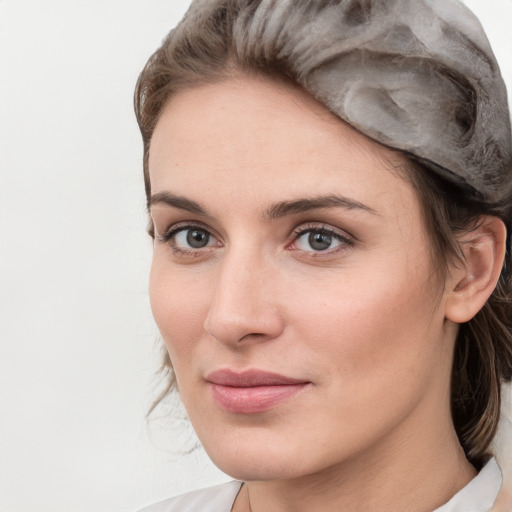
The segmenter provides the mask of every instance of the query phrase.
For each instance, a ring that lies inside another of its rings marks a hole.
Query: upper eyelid
[[[296,236],[306,233],[310,231],[324,231],[334,235],[338,236],[343,239],[349,239],[355,241],[358,239],[345,229],[338,228],[326,223],[320,222],[316,223],[314,222],[312,223],[302,223],[297,226],[294,229],[292,233]]]
[[[160,237],[169,237],[181,231],[189,229],[198,228],[203,229],[216,238],[218,238],[218,236],[214,230],[201,222],[195,221],[179,221],[181,222],[174,223],[164,230]]]
[[[197,222],[189,222],[185,221],[184,223],[181,222],[173,224],[161,235],[157,236],[158,241],[165,245],[169,246],[176,255],[189,256],[193,255],[198,256],[202,253],[204,253],[212,249],[212,246],[208,245],[200,248],[193,248],[179,247],[176,241],[176,236],[181,232],[196,228],[206,231],[214,240],[219,241],[218,237],[213,233],[211,229]]]
[[[334,234],[338,234],[341,236],[343,236],[339,229],[333,228],[326,226],[314,226],[304,227],[298,226],[294,231],[294,233],[299,234],[307,233],[308,232],[313,231],[317,231],[321,232],[322,231]],[[344,230],[343,233],[345,233]]]
[[[292,243],[305,233],[312,231],[323,231],[348,242],[353,242],[358,241],[356,237],[344,229],[338,228],[327,223],[318,221],[302,222],[293,228],[285,245]],[[220,242],[222,240],[215,230],[200,221],[185,221],[175,222],[165,229],[163,233],[156,236],[159,240],[165,243],[169,242],[177,233],[189,229],[198,228],[203,229]]]
[[[357,238],[347,231],[322,222],[314,222],[312,223],[303,223],[299,225],[293,230],[291,240],[286,245],[286,249],[299,251],[301,253],[307,254],[311,257],[320,258],[333,256],[334,254],[352,247],[360,241]],[[337,247],[327,249],[324,251],[312,251],[291,247],[298,242],[300,238],[309,232],[316,232],[322,232],[336,239],[339,244]]]

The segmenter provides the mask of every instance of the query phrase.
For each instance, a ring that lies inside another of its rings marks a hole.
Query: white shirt
[[[472,481],[454,496],[445,504],[432,512],[489,512],[493,506],[502,485],[502,473],[496,461],[493,457]],[[242,484],[237,480],[220,485],[191,492],[155,504],[138,511],[141,512],[230,512]]]

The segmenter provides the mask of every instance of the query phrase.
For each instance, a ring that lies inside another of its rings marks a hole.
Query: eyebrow
[[[173,194],[169,192],[161,192],[150,196],[147,206],[149,211],[154,204],[162,204],[184,210],[203,216],[209,216],[208,212],[196,202],[185,197]]]
[[[272,205],[266,209],[263,216],[269,220],[273,220],[290,215],[295,215],[319,209],[336,207],[340,207],[350,210],[361,210],[377,216],[378,214],[374,209],[358,201],[339,195],[331,194],[327,195],[280,202]],[[161,192],[151,196],[148,202],[148,211],[154,204],[163,204],[206,217],[212,216],[198,203],[185,197],[173,194],[169,192]]]
[[[289,215],[305,213],[313,210],[326,208],[341,207],[350,210],[361,210],[370,213],[374,215],[378,215],[374,209],[358,201],[339,195],[329,195],[321,196],[310,198],[306,198],[282,202],[273,205],[266,210],[265,217],[272,220]]]

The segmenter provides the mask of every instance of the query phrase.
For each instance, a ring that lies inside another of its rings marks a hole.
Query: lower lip
[[[214,401],[222,408],[228,412],[242,414],[254,414],[270,410],[303,390],[309,383],[304,383],[288,385],[277,385],[246,387],[233,387],[210,383]]]

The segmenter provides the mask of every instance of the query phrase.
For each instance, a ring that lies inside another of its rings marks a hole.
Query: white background
[[[184,422],[158,422],[149,430],[144,417],[158,382],[153,375],[159,363],[158,337],[148,305],[146,281],[151,251],[146,235],[140,139],[132,108],[133,89],[139,72],[152,51],[186,10],[186,0],[0,0],[0,512],[105,512],[127,511],[176,493],[228,479],[212,466],[202,452],[179,453],[193,445],[193,439]],[[467,0],[487,28],[511,92],[512,78],[512,0]]]

